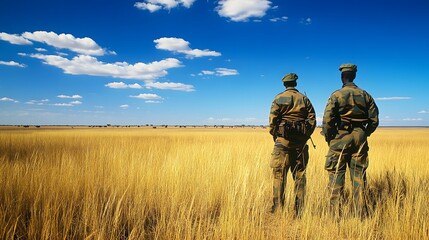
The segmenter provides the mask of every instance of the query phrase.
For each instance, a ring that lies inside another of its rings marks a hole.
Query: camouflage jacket
[[[277,129],[282,122],[291,121],[289,122],[302,121],[307,121],[311,128],[311,132],[313,132],[316,125],[316,117],[314,109],[309,99],[295,88],[293,87],[288,87],[285,91],[277,95],[272,103],[269,118],[270,134],[275,137]]]
[[[343,84],[342,88],[332,93],[325,108],[323,119],[323,133],[327,140],[331,140],[336,135],[338,128],[344,124],[364,126],[366,134],[369,136],[377,127],[379,123],[378,114],[379,116],[378,108],[370,94],[356,86],[353,82]]]

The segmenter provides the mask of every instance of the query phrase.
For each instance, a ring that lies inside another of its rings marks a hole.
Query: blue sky
[[[213,125],[267,124],[270,105],[275,95],[284,90],[280,78],[292,71],[299,75],[298,89],[307,94],[315,108],[319,125],[328,96],[341,86],[338,68],[342,63],[354,63],[359,67],[355,83],[373,95],[379,108],[381,126],[429,126],[429,97],[427,93],[429,86],[429,0],[324,1],[224,0],[215,1],[199,0],[84,1],[78,0],[50,1],[0,0],[0,124],[183,124]]]

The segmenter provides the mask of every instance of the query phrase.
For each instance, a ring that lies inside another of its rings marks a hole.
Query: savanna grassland
[[[370,163],[368,171],[368,193],[370,216],[362,220],[345,212],[341,219],[333,219],[327,212],[327,174],[323,168],[327,146],[317,128],[313,136],[317,149],[310,148],[310,160],[307,170],[307,187],[306,204],[302,219],[293,218],[293,182],[289,174],[285,211],[275,215],[270,214],[272,179],[269,164],[273,143],[267,129],[255,128],[226,128],[222,129],[198,128],[175,129],[171,128],[58,128],[25,128],[2,127],[0,131],[0,239],[7,239],[429,239],[429,128],[380,128],[369,138],[370,152]],[[350,179],[346,178],[346,204],[350,193]]]

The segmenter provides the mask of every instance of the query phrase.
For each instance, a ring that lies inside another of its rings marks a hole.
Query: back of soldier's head
[[[339,68],[339,69],[341,72],[341,77],[342,81],[352,82],[355,79],[357,70],[357,66],[354,64],[349,63],[345,64],[342,64]]]
[[[353,82],[353,80],[354,80],[356,76],[356,72],[346,71],[347,72],[342,72],[341,75],[341,79],[344,81]]]
[[[293,87],[297,86],[297,83],[298,75],[294,73],[288,73],[290,74],[286,74],[282,79],[282,81],[285,87]]]
[[[297,85],[297,81],[287,81],[289,82],[285,82],[282,84],[286,87],[296,87]]]

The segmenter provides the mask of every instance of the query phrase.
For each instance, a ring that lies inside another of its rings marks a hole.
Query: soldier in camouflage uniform
[[[329,146],[325,167],[329,174],[329,184],[328,188],[330,195],[330,208],[333,214],[340,214],[340,202],[343,196],[346,167],[349,167],[352,182],[353,196],[353,209],[355,214],[363,216],[366,214],[366,208],[364,191],[366,187],[366,170],[368,166],[368,146],[367,139],[376,129],[379,123],[378,114],[378,108],[370,94],[356,86],[353,82],[356,76],[357,66],[353,64],[343,64],[338,68],[341,72],[341,78],[344,86],[330,95],[325,109],[323,119],[323,129],[322,131]]]
[[[273,214],[279,207],[283,207],[285,198],[284,194],[286,183],[288,170],[290,169],[295,183],[295,203],[294,208],[296,217],[300,215],[304,202],[306,182],[306,177],[305,172],[307,164],[309,158],[307,141],[315,129],[316,121],[315,112],[310,100],[296,89],[298,75],[291,73],[284,76],[282,80],[286,90],[276,96],[272,104],[269,118],[270,132],[275,142],[272,154],[270,165],[273,170],[274,179],[273,186],[273,205],[271,211]]]

